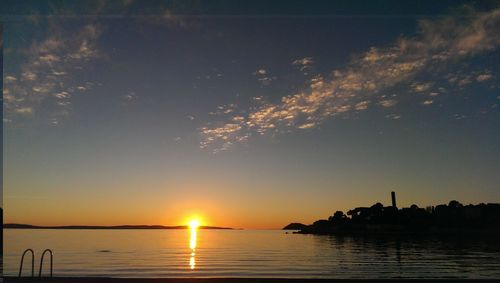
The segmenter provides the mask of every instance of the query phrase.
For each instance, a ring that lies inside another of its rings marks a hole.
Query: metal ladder
[[[45,249],[42,254],[40,262],[39,275],[40,278],[42,274],[42,269],[44,257],[47,252],[50,254],[50,277],[52,277],[53,273],[53,252],[49,249]],[[30,252],[32,256],[31,264],[32,270],[31,274],[32,273],[31,277],[34,277],[34,251],[31,249],[27,249],[23,252],[20,263],[19,275],[17,276],[21,277],[23,266],[24,258],[26,254],[26,253]]]
[[[23,266],[24,256],[25,256],[27,252],[31,252],[32,256],[31,267],[32,265],[32,277],[34,277],[34,253],[32,249],[26,249],[23,253],[21,259],[19,273],[19,277],[21,277],[22,270]]]

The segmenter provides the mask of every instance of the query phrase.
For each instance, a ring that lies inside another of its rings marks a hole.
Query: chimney
[[[393,190],[391,193],[392,202],[392,206],[395,207],[396,207],[396,198],[395,193]]]

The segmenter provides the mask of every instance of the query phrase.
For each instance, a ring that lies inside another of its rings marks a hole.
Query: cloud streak
[[[352,111],[364,111],[372,105],[377,105],[385,108],[393,107],[398,101],[380,94],[384,91],[399,84],[405,84],[416,93],[426,91],[433,85],[429,84],[412,84],[411,79],[424,70],[431,71],[436,68],[496,49],[500,44],[500,10],[494,10],[486,13],[474,13],[466,17],[448,16],[435,21],[423,20],[419,22],[419,33],[414,37],[401,37],[392,46],[380,48],[372,47],[366,52],[355,57],[342,69],[333,71],[327,76],[318,75],[307,81],[305,88],[297,93],[282,97],[278,103],[261,103],[244,111],[246,115],[229,115],[226,121],[208,125],[200,129],[201,141],[200,148],[210,148],[215,152],[226,150],[236,143],[247,141],[250,137],[256,135],[277,134],[290,131],[316,128],[326,119]],[[302,71],[309,71],[313,62],[313,58],[308,57],[293,61],[292,65],[296,66]],[[490,79],[488,75],[475,78],[478,82]],[[400,115],[392,114],[388,118],[399,119]],[[427,105],[432,104],[431,100],[427,100],[422,104]]]

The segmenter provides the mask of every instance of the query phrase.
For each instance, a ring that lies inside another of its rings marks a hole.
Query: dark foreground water
[[[342,237],[287,234],[283,231],[239,230],[201,230],[194,233],[189,230],[28,230],[4,229],[4,276],[17,276],[21,254],[27,248],[35,249],[35,268],[37,276],[41,253],[46,247],[54,250],[54,276],[157,277],[276,277],[299,278],[500,278],[500,242],[494,239],[418,238]],[[26,258],[23,274],[27,275],[31,272],[30,258]],[[43,267],[48,267],[49,260],[46,256]]]

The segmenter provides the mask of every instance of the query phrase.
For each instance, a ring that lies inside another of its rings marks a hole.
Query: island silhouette
[[[368,207],[359,207],[349,210],[346,215],[343,211],[337,211],[327,219],[320,219],[309,225],[298,223],[292,223],[284,227],[283,230],[300,230],[293,233],[312,234],[340,234],[353,235],[376,234],[412,234],[419,235],[423,234],[474,235],[493,235],[500,236],[500,203],[486,203],[464,205],[454,199],[447,204],[443,204],[421,208],[414,204],[409,207],[399,209],[396,205],[395,193],[391,191],[392,205],[384,207],[380,202]]]
[[[301,223],[291,223],[289,224],[283,228],[281,229],[286,230],[300,230],[305,229],[309,226]]]

